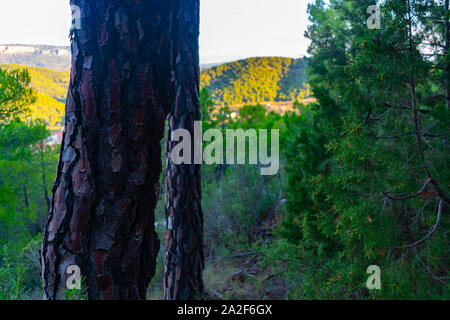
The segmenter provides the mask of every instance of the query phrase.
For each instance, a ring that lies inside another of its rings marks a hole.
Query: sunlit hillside
[[[67,92],[67,88],[69,84],[69,77],[70,75],[68,71],[57,71],[44,68],[23,66],[19,65],[0,65],[0,68],[9,69],[20,69],[27,68],[30,74],[32,87],[37,91],[41,93],[49,96],[57,100],[61,101],[65,101]]]
[[[228,63],[204,70],[201,74],[201,86],[208,89],[214,102],[219,105],[234,106],[234,105],[301,100],[310,96],[310,91],[307,85],[307,78],[305,70],[306,66],[306,62],[302,59],[295,59],[279,57],[264,57],[260,58],[251,58]]]
[[[36,93],[36,102],[29,107],[30,111],[30,116],[33,120],[38,119],[42,119],[47,125],[50,130],[57,131],[62,129],[64,113],[64,102],[66,98],[68,83],[69,85],[69,72],[57,71],[43,68],[33,67],[28,67],[17,65],[0,65],[0,68],[9,69],[20,69],[27,68],[31,78],[31,84]]]
[[[47,95],[37,92],[36,97],[35,103],[30,106],[30,116],[32,120],[41,119],[46,123],[48,128],[52,131],[58,131],[62,129],[65,109],[65,104]]]
[[[201,88],[206,87],[211,94],[212,99],[216,105],[225,105],[237,110],[241,105],[260,103],[269,109],[279,113],[283,113],[291,109],[293,100],[307,101],[310,96],[310,90],[306,83],[306,77],[305,70],[306,64],[304,60],[278,57],[265,57],[263,58],[253,58],[232,62],[206,69],[201,72]],[[18,65],[0,65],[0,68],[13,69],[27,68],[30,74],[32,87],[37,91],[37,101],[30,107],[32,119],[41,118],[51,130],[62,130],[64,112],[64,106],[70,74],[68,71],[58,71],[37,67],[30,67]]]

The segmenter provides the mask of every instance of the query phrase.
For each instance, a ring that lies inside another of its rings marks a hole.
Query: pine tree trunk
[[[66,107],[66,118],[57,176],[52,191],[51,208],[44,235],[41,260],[44,285],[44,299],[57,299],[69,276],[66,272],[68,265],[76,265],[80,267],[90,299],[145,299],[148,285],[155,272],[155,262],[159,249],[159,242],[154,226],[154,210],[158,197],[158,182],[161,169],[161,154],[160,141],[163,136],[165,118],[170,109],[174,94],[172,71],[174,61],[171,28],[175,8],[181,0],[153,1],[119,0],[90,1],[72,0],[71,4],[81,7],[81,30],[74,30],[72,34],[72,69]]]
[[[170,155],[172,148],[177,144],[168,140],[167,149],[168,153],[167,158],[166,212],[167,220],[166,248],[165,259],[165,299],[172,300],[191,300],[199,297],[203,291],[202,271],[204,266],[203,247],[203,219],[201,205],[201,184],[200,165],[190,164],[175,165],[171,160]],[[177,12],[178,17],[177,22],[174,26],[175,37],[174,46],[176,96],[172,111],[168,118],[169,131],[168,135],[169,139],[173,131],[182,128],[188,130],[192,137],[192,148],[194,144],[194,121],[199,120],[201,115],[199,96],[199,66],[198,47],[199,25],[199,0],[183,0]]]

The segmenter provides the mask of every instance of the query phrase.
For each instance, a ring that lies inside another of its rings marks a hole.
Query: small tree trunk
[[[444,27],[445,39],[445,54],[447,55],[446,66],[446,77],[444,83],[446,87],[446,94],[447,108],[449,108],[450,110],[450,62],[448,57],[450,48],[450,30],[449,13],[448,15],[449,9],[449,0],[445,0],[445,17],[444,15],[445,23]]]
[[[163,136],[165,119],[170,108],[173,95],[171,26],[175,5],[180,0],[156,1],[114,0],[93,1],[71,0],[71,4],[81,7],[81,30],[74,30],[72,34],[72,66],[70,83],[66,106],[66,117],[57,175],[53,188],[49,218],[45,228],[41,259],[45,298],[57,299],[60,291],[65,288],[68,276],[66,272],[68,265],[79,265],[91,299],[145,299],[148,285],[155,272],[155,263],[159,248],[159,241],[154,226],[154,210],[158,197],[158,182],[161,169],[161,154],[160,141]]]
[[[182,0],[177,12],[178,19],[174,27],[175,70],[176,96],[172,111],[168,118],[169,128],[167,150],[167,164],[166,207],[167,225],[164,284],[165,288],[165,299],[172,300],[191,300],[197,298],[203,291],[202,271],[204,266],[203,247],[203,219],[201,205],[201,184],[200,165],[190,164],[175,165],[171,160],[170,154],[176,143],[170,141],[171,133],[178,129],[187,129],[194,138],[194,121],[200,120],[201,113],[199,97],[199,63],[198,48],[199,26],[199,0]]]
[[[29,203],[28,190],[26,182],[27,180],[25,172],[22,172],[23,182],[22,190],[23,190],[24,203],[26,208],[29,208]]]
[[[43,142],[41,142],[40,147],[41,164],[42,174],[42,184],[44,195],[45,201],[46,199],[47,208],[47,212],[51,211],[50,210],[51,202],[47,188],[46,170],[45,161],[45,156],[44,151],[45,153],[45,147]]]

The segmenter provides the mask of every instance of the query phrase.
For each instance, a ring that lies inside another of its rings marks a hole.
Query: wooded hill
[[[256,57],[224,64],[205,70],[201,73],[201,87],[205,87],[209,91],[214,102],[219,105],[225,105],[230,106],[244,104],[252,104],[270,101],[287,101],[300,100],[310,96],[305,69],[307,64],[305,60],[279,57]]]
[[[64,116],[64,105],[67,93],[67,89],[69,82],[69,72],[61,71],[56,71],[48,69],[35,67],[28,67],[17,65],[0,65],[0,68],[9,70],[16,69],[22,69],[27,68],[31,78],[31,86],[36,92],[36,102],[29,107],[31,112],[30,113],[33,120],[38,119],[42,119],[46,124],[50,130],[60,130],[62,127],[62,120]]]
[[[228,63],[206,69],[201,72],[201,88],[205,87],[209,91],[213,101],[216,105],[231,106],[269,102],[278,102],[300,100],[310,97],[310,90],[306,83],[307,79],[305,71],[306,63],[303,59],[295,59],[279,57],[264,57],[262,58],[251,58]],[[28,68],[30,74],[32,87],[37,91],[37,101],[30,107],[33,120],[39,118],[43,120],[51,130],[60,130],[62,126],[62,118],[64,114],[64,106],[70,74],[65,71],[56,71],[44,68],[5,64],[0,67],[8,70]]]

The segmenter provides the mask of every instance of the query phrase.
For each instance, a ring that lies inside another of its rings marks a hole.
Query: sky
[[[307,4],[311,0],[201,0],[200,60],[201,64],[223,62],[257,56],[272,56],[301,57],[305,55],[309,41],[303,35],[308,22],[307,15]],[[0,44],[30,44],[69,45],[68,33],[71,22],[69,0],[17,0],[9,1],[1,0],[0,5]]]

